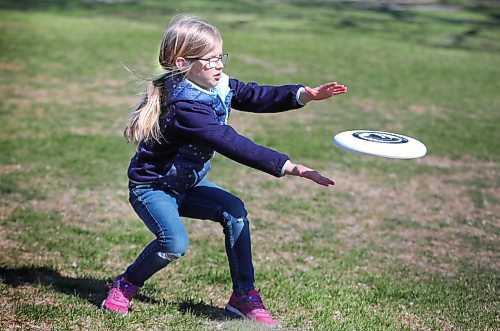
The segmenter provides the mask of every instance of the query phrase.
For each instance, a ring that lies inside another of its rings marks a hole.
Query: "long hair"
[[[163,87],[165,80],[178,76],[185,76],[189,71],[193,65],[193,61],[186,61],[186,63],[182,68],[178,68],[175,63],[178,57],[182,57],[186,59],[202,57],[214,49],[215,45],[222,40],[220,32],[217,28],[195,16],[179,14],[175,16],[165,32],[161,42],[159,54],[159,64],[165,72],[150,81],[142,99],[134,108],[127,122],[124,133],[125,138],[127,142],[133,142],[137,144],[143,141],[148,141],[153,139],[159,142],[162,137],[159,123],[161,112],[161,102],[166,96],[162,95],[165,90]]]

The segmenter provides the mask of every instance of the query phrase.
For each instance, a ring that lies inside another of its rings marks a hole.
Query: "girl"
[[[254,271],[252,263],[250,233],[245,206],[240,199],[205,178],[210,169],[210,160],[217,152],[237,162],[278,177],[289,175],[304,177],[324,186],[334,185],[332,180],[305,166],[293,163],[287,155],[259,145],[236,132],[227,122],[231,108],[249,112],[264,113],[280,112],[299,108],[313,100],[322,100],[348,91],[344,84],[330,83],[313,88],[300,85],[260,86],[255,83],[244,83],[229,77],[222,71],[229,55],[223,53],[223,43],[220,32],[213,26],[193,16],[178,15],[173,19],[161,42],[159,62],[165,73],[150,83],[145,97],[132,113],[125,130],[125,138],[138,144],[136,152],[131,160],[128,172],[131,205],[148,228],[156,237],[127,269],[112,282],[108,296],[102,304],[103,308],[122,315],[127,314],[131,300],[138,290],[150,277],[173,261],[183,256],[188,248],[188,236],[180,217],[208,219],[222,224],[233,289],[226,310],[232,315],[253,320],[272,327],[276,325],[264,306],[254,286]]]

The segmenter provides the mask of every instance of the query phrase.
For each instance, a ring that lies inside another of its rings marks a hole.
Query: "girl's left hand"
[[[317,101],[326,99],[336,95],[339,95],[347,92],[348,88],[344,85],[340,84],[336,82],[331,82],[319,86],[315,88],[312,88],[308,86],[304,86],[304,88],[307,93],[304,93],[304,95],[301,95],[301,100],[304,104],[308,102],[313,100]]]
[[[290,175],[306,178],[313,181],[318,184],[327,187],[335,184],[334,181],[322,175],[318,172],[316,170],[312,169],[300,164],[296,164],[289,162],[285,170],[285,174]]]

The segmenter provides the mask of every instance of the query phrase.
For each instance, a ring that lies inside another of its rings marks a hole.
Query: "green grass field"
[[[257,142],[287,153],[293,160],[317,169],[336,180],[334,188],[326,189],[295,177],[276,179],[217,155],[209,178],[240,196],[249,210],[257,282],[267,306],[282,328],[292,330],[498,330],[500,326],[499,290],[500,268],[500,10],[493,1],[446,1],[466,6],[447,8],[427,6],[402,10],[396,7],[343,4],[333,1],[163,1],[157,0],[108,2],[67,0],[39,1],[0,0],[0,330],[256,330],[255,324],[227,319],[223,309],[230,295],[230,279],[220,225],[208,221],[184,220],[192,241],[187,255],[156,275],[143,287],[126,319],[99,310],[110,280],[125,269],[153,237],[128,205],[126,169],[135,147],[125,143],[122,134],[124,123],[144,86],[121,63],[148,78],[158,72],[156,61],[160,39],[173,14],[181,11],[199,15],[220,27],[230,59],[225,72],[241,80],[272,84],[301,83],[314,86],[333,79],[349,86],[348,94],[289,113],[262,116],[233,111],[229,124]],[[355,128],[398,132],[415,137],[427,144],[428,156],[412,161],[380,159],[341,152],[330,143],[334,133]]]

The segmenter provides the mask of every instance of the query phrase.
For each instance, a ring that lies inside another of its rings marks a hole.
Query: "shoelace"
[[[112,291],[113,299],[119,301],[123,302],[127,302],[131,300],[135,294],[135,288],[132,286],[119,280],[118,281],[112,283]]]
[[[265,308],[261,299],[259,295],[248,295],[247,298],[248,301],[247,301],[251,307],[251,308],[256,309],[261,309],[265,310]]]

